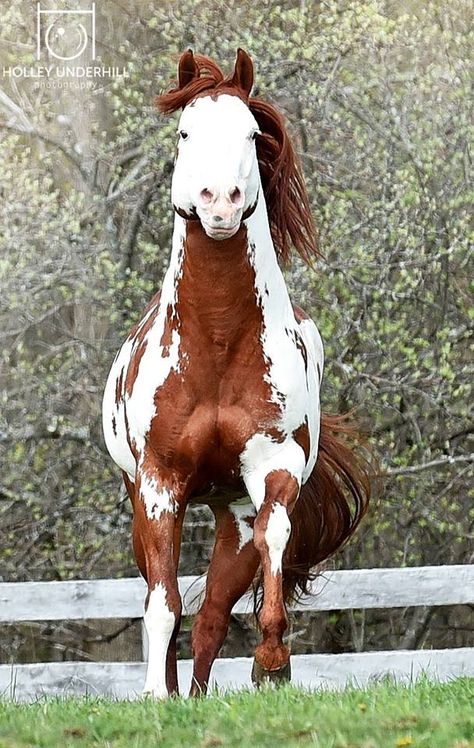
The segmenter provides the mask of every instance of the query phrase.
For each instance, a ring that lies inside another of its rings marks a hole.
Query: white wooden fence
[[[435,606],[474,603],[474,565],[452,565],[439,567],[424,567],[339,571],[325,573],[312,584],[311,594],[295,605],[294,611],[324,611],[345,609],[400,608],[415,606]],[[132,618],[142,618],[146,586],[141,578],[56,582],[0,583],[0,622],[8,623],[38,621]],[[292,657],[293,682],[309,687],[339,688],[350,682],[360,685],[389,674],[401,681],[414,679],[422,672],[441,680],[463,675],[474,676],[474,647],[457,649],[378,652],[332,655],[296,655]],[[140,693],[145,677],[145,663],[56,662],[24,665],[0,665],[0,695],[21,700],[32,700],[43,694],[74,695],[89,693],[132,698]],[[250,685],[251,658],[217,659],[213,669],[213,682],[220,688],[237,688]],[[205,582],[204,577],[181,577],[179,581],[184,615],[193,615],[199,607]],[[191,677],[192,661],[182,660],[179,664],[179,677],[182,690],[186,691]],[[251,600],[247,595],[235,607],[233,612],[239,614],[251,612]]]

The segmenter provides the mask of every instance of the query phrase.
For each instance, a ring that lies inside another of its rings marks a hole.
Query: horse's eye
[[[250,139],[254,141],[255,141],[257,136],[259,133],[259,131],[258,130],[254,130],[250,135]]]
[[[179,133],[180,137],[184,140],[186,140],[189,136],[187,132],[183,130],[182,129]]]

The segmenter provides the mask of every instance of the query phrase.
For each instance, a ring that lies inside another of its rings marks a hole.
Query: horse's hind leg
[[[177,580],[177,568],[182,524],[185,508],[185,490],[183,484],[167,481],[148,463],[147,469],[138,469],[136,477],[134,499],[133,545],[138,566],[148,585],[144,619],[148,637],[148,664],[144,692],[160,698],[177,691],[176,658],[175,642],[181,616],[181,602]]]
[[[194,665],[190,695],[200,695],[207,691],[211,668],[226,636],[232,608],[249,587],[256,573],[259,561],[259,556],[252,542],[252,529],[255,511],[252,505],[245,506],[232,504],[228,507],[212,508],[216,518],[216,539],[210,564],[208,569],[205,599],[193,625],[192,638]]]

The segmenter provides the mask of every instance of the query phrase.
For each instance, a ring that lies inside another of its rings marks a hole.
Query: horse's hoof
[[[252,682],[254,685],[258,687],[264,683],[272,683],[277,685],[291,680],[291,667],[290,660],[280,668],[275,670],[265,670],[256,659],[254,659],[251,676]]]

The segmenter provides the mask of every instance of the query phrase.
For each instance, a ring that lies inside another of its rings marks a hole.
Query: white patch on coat
[[[159,488],[157,480],[142,473],[140,485],[140,494],[145,506],[146,514],[149,519],[158,520],[163,512],[168,512],[175,513],[176,507],[172,493],[165,488]]]
[[[165,328],[168,315],[168,307],[171,307],[172,315],[176,316],[176,302],[177,288],[182,271],[185,231],[185,220],[176,215],[170,264],[164,278],[158,313],[142,342],[146,347],[141,359],[136,379],[130,397],[125,391],[125,382],[130,361],[140,342],[138,334],[156,307],[149,310],[142,320],[134,336],[127,339],[118,353],[110,371],[103,398],[103,426],[106,445],[114,461],[134,480],[136,469],[136,463],[127,441],[126,416],[128,420],[129,438],[134,441],[139,453],[143,453],[146,437],[156,412],[154,398],[156,390],[165,382],[171,371],[179,371],[180,361],[179,353],[180,343],[179,333],[175,328],[172,332],[171,342],[166,351],[168,355],[164,356],[161,341]],[[123,368],[122,401],[117,408],[115,401],[115,387]],[[113,433],[112,418],[115,417],[116,434]]]
[[[271,573],[274,575],[281,571],[282,567],[282,558],[291,530],[291,525],[286,508],[280,502],[274,502],[268,520],[267,526],[265,532],[265,539],[268,549],[271,567]]]
[[[239,223],[244,210],[255,203],[259,186],[259,174],[255,143],[251,136],[253,132],[258,131],[258,124],[249,109],[239,97],[223,93],[216,98],[208,96],[197,98],[182,111],[177,132],[185,131],[188,137],[184,140],[180,137],[172,182],[172,203],[188,213],[194,209],[205,223],[209,217],[209,209],[200,200],[201,191],[205,189],[216,195],[225,196],[236,186],[245,198],[237,216]]]
[[[290,437],[281,443],[275,441],[268,435],[256,433],[248,440],[240,457],[241,465],[241,474],[250,497],[257,511],[259,510],[265,498],[265,480],[268,474],[276,470],[286,470],[301,484],[303,472],[305,468],[305,457],[303,449]]]
[[[158,583],[151,592],[147,609],[144,616],[144,620],[148,637],[148,662],[144,693],[148,693],[157,698],[166,698],[168,694],[166,683],[166,661],[169,643],[175,626],[175,615],[169,608],[166,601],[166,589],[162,583]]]
[[[228,508],[234,517],[235,523],[237,529],[239,541],[236,553],[239,553],[247,544],[253,540],[253,529],[249,524],[247,520],[255,519],[255,510],[247,505],[243,505],[235,503],[231,503]]]
[[[109,453],[116,464],[129,475],[130,479],[134,481],[135,471],[135,460],[128,443],[126,430],[124,398],[125,376],[129,364],[133,343],[133,339],[127,339],[117,354],[110,371],[104,392],[102,410],[102,417],[104,438]],[[122,379],[121,400],[117,405],[116,400],[116,385],[122,371],[124,371]],[[115,433],[113,428],[115,422]]]

